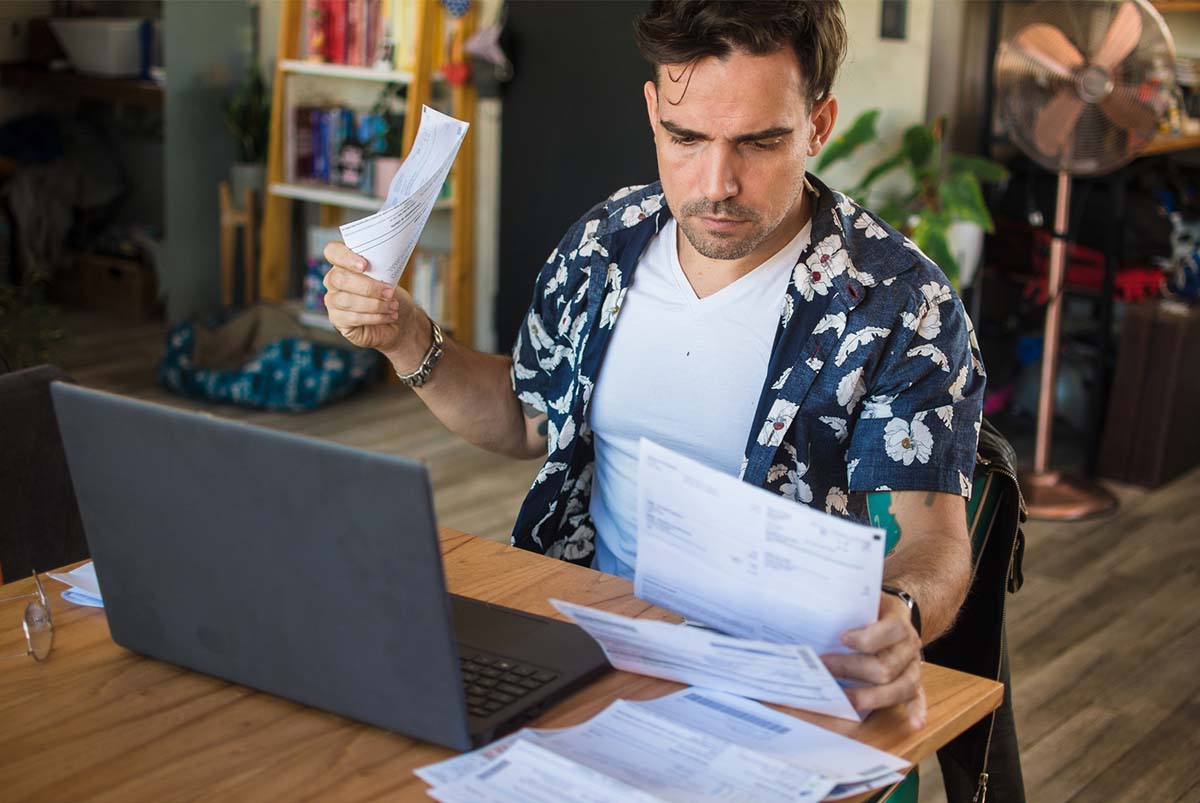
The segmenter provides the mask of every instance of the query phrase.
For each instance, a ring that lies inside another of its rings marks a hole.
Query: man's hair
[[[770,54],[783,47],[791,47],[799,60],[807,107],[825,98],[831,90],[846,49],[847,35],[840,0],[760,0],[754,3],[743,0],[655,0],[648,11],[634,22],[635,38],[642,55],[654,66],[656,84],[662,64],[689,64],[706,57],[725,58],[737,49],[758,56]]]

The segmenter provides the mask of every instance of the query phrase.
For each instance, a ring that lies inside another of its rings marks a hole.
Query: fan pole
[[[1069,172],[1059,171],[1058,176],[1053,235],[1050,251],[1048,279],[1048,300],[1046,309],[1033,473],[1022,476],[1021,484],[1025,494],[1029,516],[1036,518],[1058,520],[1074,520],[1105,512],[1116,506],[1116,499],[1097,484],[1049,469],[1054,419],[1056,382],[1060,347],[1063,296],[1066,268],[1066,243],[1071,187]]]

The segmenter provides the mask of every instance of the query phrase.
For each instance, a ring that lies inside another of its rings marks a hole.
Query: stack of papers
[[[390,183],[388,195],[382,211],[340,227],[344,242],[353,251],[368,260],[367,275],[393,287],[397,284],[420,237],[469,127],[467,123],[423,105],[420,124],[413,146]]]
[[[619,700],[585,723],[567,729],[524,729],[482,749],[416,770],[418,775],[433,787],[428,794],[444,803],[488,803],[492,801],[548,803],[569,799],[603,803],[623,801],[806,801],[833,800],[896,783],[909,765],[902,759],[737,696],[691,688],[652,701],[638,702]]]
[[[89,561],[68,572],[62,573],[50,572],[48,576],[71,587],[62,592],[62,597],[68,601],[77,604],[92,607],[103,607],[103,602],[93,562]]]

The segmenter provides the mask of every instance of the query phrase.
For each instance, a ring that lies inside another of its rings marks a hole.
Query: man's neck
[[[695,249],[677,224],[676,229],[676,248],[681,268],[697,296],[703,298],[714,294],[751,272],[774,256],[795,237],[808,222],[812,213],[811,193],[804,191],[796,207],[778,228],[752,252],[744,257],[734,260],[724,260],[705,257]]]

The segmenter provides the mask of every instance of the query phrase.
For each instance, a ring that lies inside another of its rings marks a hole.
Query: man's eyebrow
[[[738,144],[776,138],[793,133],[794,129],[787,127],[774,127],[765,130],[743,134],[733,138],[734,142]],[[666,120],[659,119],[660,125],[669,132],[677,137],[705,141],[713,139],[710,135],[688,129]]]

